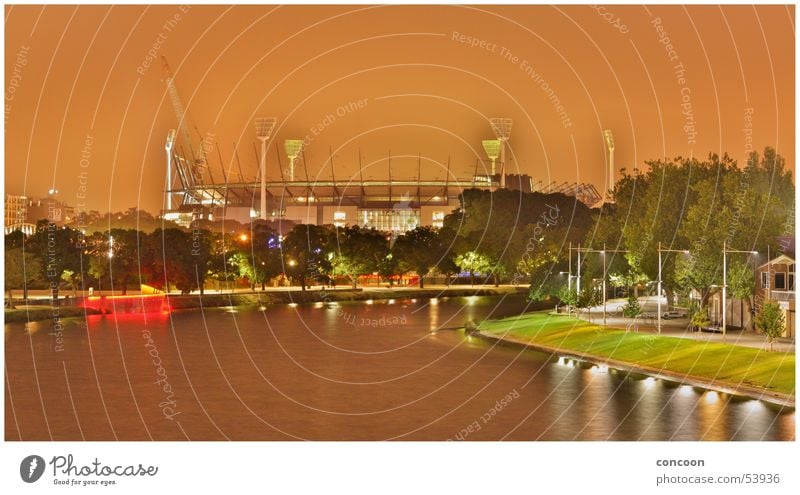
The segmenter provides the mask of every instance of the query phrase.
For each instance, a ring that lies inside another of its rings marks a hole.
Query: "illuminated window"
[[[420,223],[419,210],[402,208],[402,209],[385,210],[379,209],[366,209],[360,210],[361,218],[360,226],[366,228],[373,228],[380,231],[385,232],[403,233],[416,228]]]
[[[333,215],[334,222],[333,223],[335,227],[344,227],[346,223],[346,212],[340,211],[336,211]]]
[[[432,226],[438,228],[439,228],[443,227],[443,223],[444,217],[445,215],[443,211],[434,211],[432,214]]]

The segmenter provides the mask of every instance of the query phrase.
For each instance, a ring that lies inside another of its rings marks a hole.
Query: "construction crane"
[[[202,176],[202,171],[207,165],[205,145],[202,141],[203,139],[196,127],[194,127],[200,138],[201,142],[199,147],[197,157],[195,155],[191,137],[188,125],[188,116],[177,89],[172,72],[165,56],[162,55],[162,64],[169,97],[178,122],[178,133],[188,147],[194,162],[194,166],[193,175],[198,175]]]

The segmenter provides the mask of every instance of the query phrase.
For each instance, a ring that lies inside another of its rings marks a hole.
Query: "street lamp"
[[[672,252],[689,254],[689,250],[662,249],[660,241],[658,244],[658,273],[657,296],[657,331],[659,335],[661,332],[661,304],[662,282],[662,252]]]
[[[494,182],[494,177],[496,173],[496,169],[495,167],[496,161],[501,152],[502,142],[498,139],[493,140],[483,140],[482,143],[484,149],[487,155],[491,161],[491,173],[490,182]]]
[[[269,118],[261,117],[255,119],[256,137],[261,143],[260,170],[261,175],[260,190],[260,216],[261,220],[267,220],[266,213],[266,164],[267,142],[271,136],[273,130],[276,124],[276,118]]]
[[[295,162],[302,150],[303,144],[304,142],[301,140],[286,140],[284,144],[286,153],[290,161],[289,180],[290,182],[294,181],[294,170]]]
[[[603,324],[606,325],[607,317],[607,299],[606,290],[607,266],[606,253],[628,253],[628,250],[609,250],[605,248],[605,244],[602,250],[598,250],[586,248],[581,248],[580,245],[576,248],[571,247],[570,243],[570,272],[571,270],[571,253],[573,250],[577,252],[578,272],[576,283],[577,289],[577,293],[580,293],[580,272],[581,264],[580,253],[599,253],[602,255],[603,265],[602,291],[603,301]]]
[[[726,321],[727,313],[726,309],[727,303],[726,299],[727,297],[727,253],[742,253],[755,255],[759,253],[756,251],[732,250],[727,248],[727,240],[723,240],[723,275],[722,298],[722,324],[723,340],[726,336],[727,319]]]

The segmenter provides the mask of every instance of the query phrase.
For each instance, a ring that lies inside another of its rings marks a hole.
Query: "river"
[[[6,381],[5,435],[7,440],[385,440],[794,440],[795,410],[782,411],[771,405],[653,379],[635,379],[618,372],[568,365],[549,355],[508,346],[497,346],[454,330],[468,320],[517,314],[526,308],[521,297],[474,297],[380,300],[372,302],[270,306],[266,308],[214,308],[139,315],[93,316],[63,320],[63,329],[48,321],[5,325]]]

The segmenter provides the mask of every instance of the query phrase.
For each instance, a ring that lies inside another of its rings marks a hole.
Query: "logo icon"
[[[23,459],[20,465],[20,475],[23,481],[27,483],[34,483],[41,477],[45,469],[45,462],[43,458],[37,455],[30,455]]]

